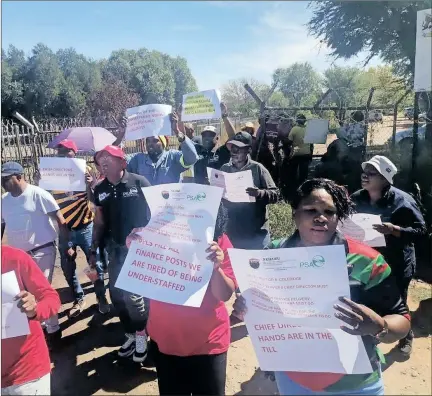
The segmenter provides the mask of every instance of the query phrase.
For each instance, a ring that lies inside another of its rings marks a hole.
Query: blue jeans
[[[296,383],[288,377],[285,372],[275,372],[275,377],[280,396],[281,395],[344,395],[348,396],[353,395],[384,395],[384,386],[383,381],[381,375],[377,382],[370,384],[366,386],[362,389],[357,389],[340,391],[336,392],[326,392],[322,391],[318,392],[315,392],[300,385]]]
[[[61,265],[64,275],[69,286],[73,290],[75,302],[78,302],[84,298],[84,292],[78,280],[76,269],[76,261],[69,258],[66,253],[68,246],[68,242],[71,241],[75,246],[80,247],[88,259],[91,249],[93,226],[92,222],[85,227],[77,230],[70,230],[70,240],[65,241],[60,238],[59,243],[59,247],[61,259]],[[99,278],[94,283],[94,290],[98,300],[105,296],[104,275],[100,259],[98,254],[98,258],[96,268]]]

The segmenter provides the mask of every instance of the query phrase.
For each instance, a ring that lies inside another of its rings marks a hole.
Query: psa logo
[[[187,198],[189,201],[200,202],[206,199],[206,194],[204,193],[198,193],[198,194],[194,196],[192,195],[187,195]]]
[[[258,269],[260,265],[260,263],[259,259],[257,259],[251,258],[249,261],[249,265],[254,269]]]
[[[317,255],[312,258],[311,262],[300,262],[300,268],[320,268],[324,266],[325,265],[325,261],[324,257],[320,255]]]
[[[168,199],[169,197],[169,192],[165,190],[163,191],[162,192],[162,196],[164,199]]]

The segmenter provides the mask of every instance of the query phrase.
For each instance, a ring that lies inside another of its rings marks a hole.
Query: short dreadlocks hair
[[[320,189],[324,189],[333,199],[336,209],[336,213],[339,220],[343,220],[347,218],[355,212],[355,206],[350,198],[346,188],[337,184],[332,180],[321,178],[315,178],[306,181],[300,186],[294,195],[290,203],[293,209],[296,210],[303,199],[307,197],[314,191]]]

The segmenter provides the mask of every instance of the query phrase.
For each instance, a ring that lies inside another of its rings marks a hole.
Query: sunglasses
[[[379,175],[379,173],[375,171],[376,172],[372,171],[363,171],[363,175],[364,174],[369,177],[373,177]]]
[[[1,179],[2,182],[7,182],[12,179],[12,177],[15,175],[12,175],[8,176],[2,176]]]

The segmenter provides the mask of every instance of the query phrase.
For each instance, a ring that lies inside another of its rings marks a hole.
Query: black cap
[[[234,137],[227,142],[227,144],[231,144],[236,146],[239,147],[248,147],[252,146],[253,141],[252,137],[249,133],[245,132],[238,132]]]

